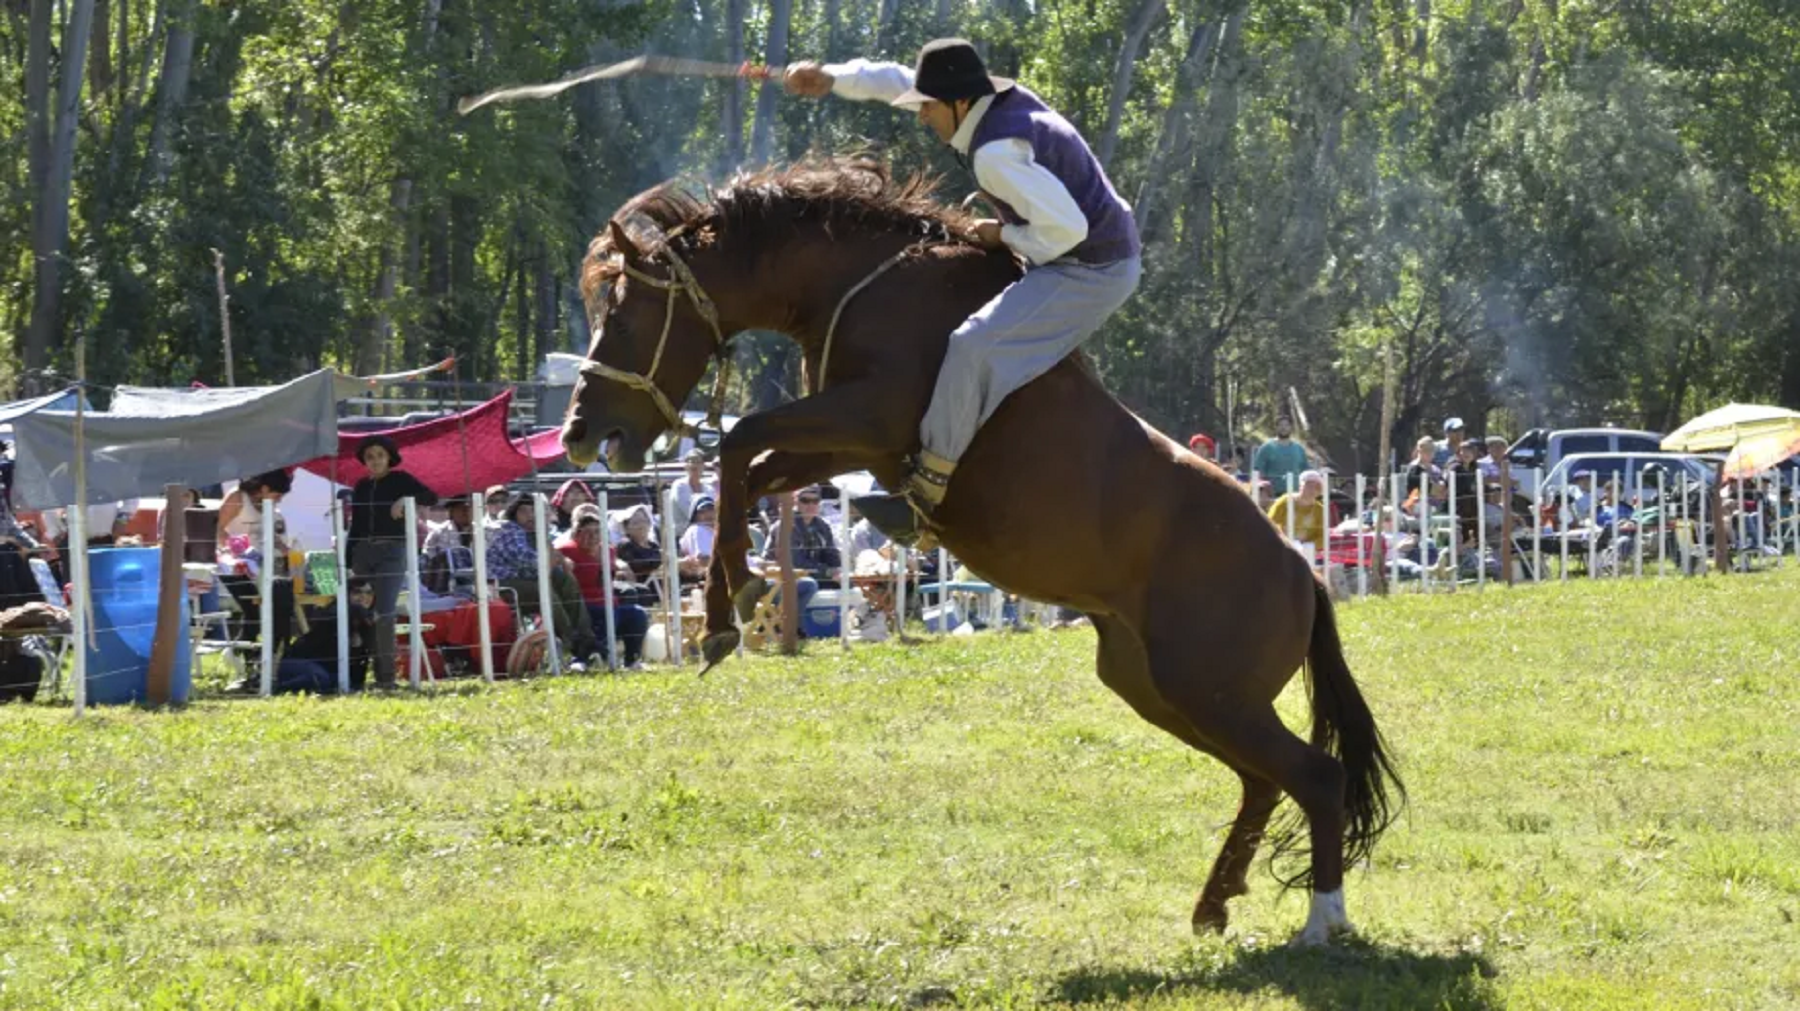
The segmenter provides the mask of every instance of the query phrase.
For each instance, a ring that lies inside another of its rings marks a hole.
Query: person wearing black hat
[[[862,498],[855,505],[870,522],[902,544],[913,544],[929,526],[929,515],[944,496],[957,462],[981,425],[1011,392],[1047,371],[1094,333],[1127,300],[1139,280],[1141,243],[1130,206],[1117,193],[1095,155],[1074,127],[1023,85],[989,74],[973,44],[961,39],[939,39],[922,47],[915,69],[863,60],[823,66],[808,61],[790,65],[784,78],[788,91],[813,98],[831,94],[854,100],[879,100],[911,110],[962,158],[1000,219],[973,221],[966,237],[983,248],[1008,250],[1024,262],[1026,273],[953,332],[932,400],[921,423],[921,450],[903,492]]]
[[[357,448],[357,459],[369,473],[352,487],[347,545],[351,568],[359,576],[367,578],[373,583],[376,626],[374,650],[376,686],[386,688],[395,685],[396,651],[395,627],[397,599],[404,580],[407,538],[417,535],[405,527],[403,500],[411,496],[419,506],[436,505],[439,497],[413,475],[397,469],[403,461],[398,449],[389,436],[378,434],[364,438]]]

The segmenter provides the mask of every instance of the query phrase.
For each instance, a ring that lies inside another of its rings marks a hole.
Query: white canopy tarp
[[[335,373],[324,369],[279,386],[208,389],[117,388],[109,412],[86,414],[84,425],[89,503],[159,495],[166,485],[207,486],[332,454],[337,449],[336,404],[339,394]],[[15,506],[39,511],[74,503],[75,413],[38,409],[14,418],[17,452],[14,487]]]

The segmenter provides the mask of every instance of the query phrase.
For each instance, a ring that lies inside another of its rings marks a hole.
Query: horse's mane
[[[883,163],[864,157],[813,157],[791,165],[740,173],[718,188],[698,189],[671,180],[628,201],[612,219],[625,227],[644,252],[652,252],[661,241],[716,240],[725,235],[754,244],[762,235],[790,234],[797,223],[812,221],[828,225],[845,224],[869,231],[950,238],[963,232],[968,216],[936,199],[938,176],[917,172],[897,180]],[[591,299],[595,290],[615,274],[613,242],[609,230],[602,230],[590,244],[581,279],[582,294]],[[647,221],[655,226],[653,235],[633,224]]]

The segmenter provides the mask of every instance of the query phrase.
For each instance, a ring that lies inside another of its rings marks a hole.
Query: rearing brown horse
[[[1242,779],[1242,805],[1192,912],[1195,930],[1225,928],[1228,900],[1247,891],[1246,873],[1283,792],[1297,801],[1310,833],[1303,843],[1295,825],[1271,845],[1310,849],[1310,868],[1291,881],[1313,888],[1312,911],[1297,941],[1317,944],[1348,925],[1341,891],[1345,862],[1363,859],[1391,820],[1389,788],[1404,799],[1374,720],[1342,656],[1330,598],[1309,568],[1230,478],[1148,426],[1107,393],[1078,359],[1069,359],[1011,395],[982,427],[936,512],[943,542],[977,574],[1025,597],[1080,609],[1099,630],[1099,677],[1143,718],[1231,767]],[[637,467],[731,334],[750,328],[782,330],[802,346],[809,376],[824,378],[823,389],[792,403],[742,419],[722,441],[718,537],[706,590],[709,661],[736,645],[733,594],[748,587],[746,506],[761,496],[862,468],[897,488],[952,329],[1019,275],[1011,258],[958,243],[958,214],[935,203],[924,181],[896,182],[874,164],[828,161],[747,175],[704,197],[662,187],[629,202],[590,247],[581,282],[595,337],[562,436],[572,461],[590,463],[602,438],[618,435],[612,466]],[[1272,704],[1297,669],[1307,667],[1313,717],[1310,743],[1284,727]]]

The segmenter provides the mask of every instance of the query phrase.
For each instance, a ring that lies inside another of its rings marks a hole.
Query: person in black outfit
[[[403,498],[412,497],[419,506],[436,505],[439,497],[415,477],[397,469],[403,461],[392,439],[379,434],[366,437],[358,447],[357,456],[369,475],[356,483],[351,492],[348,543],[351,570],[373,582],[376,623],[374,651],[376,687],[389,688],[395,685],[396,647],[395,632],[397,600],[404,576],[407,540],[416,534],[405,528]]]

